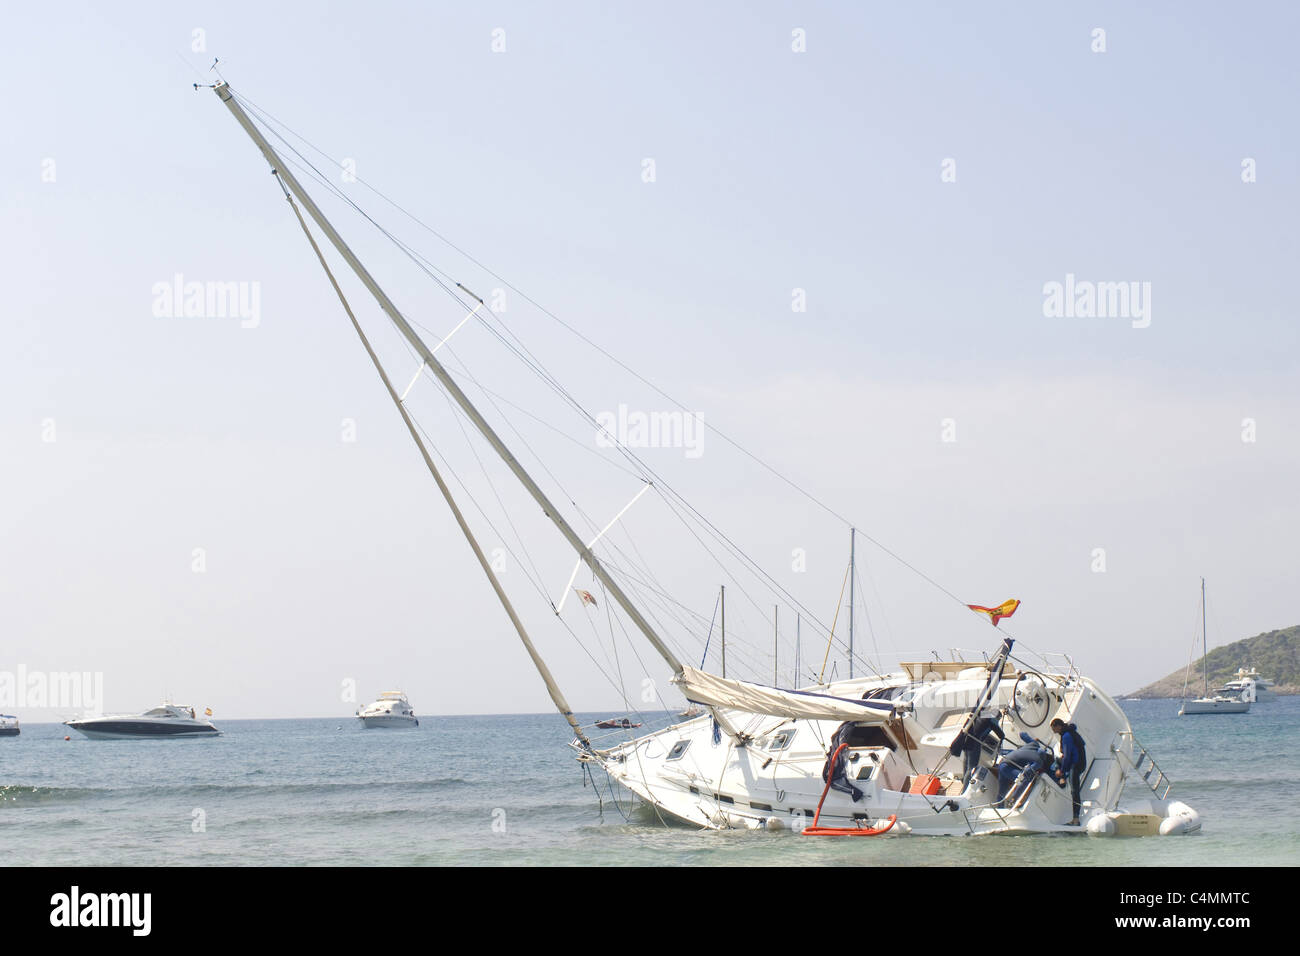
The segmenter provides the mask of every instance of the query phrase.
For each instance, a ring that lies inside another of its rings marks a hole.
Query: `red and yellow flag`
[[[1013,616],[1021,601],[1014,599],[1010,599],[995,607],[987,607],[975,605],[967,605],[971,610],[988,615],[992,624],[996,627],[1001,618]]]

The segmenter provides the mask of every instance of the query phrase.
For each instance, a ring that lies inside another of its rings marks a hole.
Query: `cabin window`
[[[923,684],[909,684],[907,685],[889,686],[875,689],[863,694],[861,699],[868,700],[900,700],[907,701],[918,691],[925,688]]]
[[[795,733],[795,729],[787,729],[778,732],[772,736],[766,749],[770,751],[781,751],[787,749],[791,744]]]
[[[669,752],[665,759],[667,761],[679,760],[684,754],[688,748],[690,743],[690,739],[684,739],[677,742]]]

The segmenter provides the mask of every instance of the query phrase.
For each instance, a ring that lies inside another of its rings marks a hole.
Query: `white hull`
[[[1011,790],[999,807],[996,773],[976,774],[970,787],[962,788],[962,758],[947,756],[957,728],[951,715],[983,687],[982,679],[942,681],[917,692],[910,713],[898,725],[896,738],[912,743],[911,747],[867,746],[848,749],[848,780],[863,793],[861,801],[833,788],[825,796],[819,827],[882,827],[890,815],[898,819],[888,834],[979,835],[999,833],[1083,833],[1090,817],[1117,812],[1126,770],[1134,766],[1135,754],[1129,723],[1117,705],[1090,682],[1075,678],[1054,699],[1050,710],[1033,727],[1009,713],[1001,723],[1009,741],[1017,741],[1021,731],[1048,745],[1054,739],[1047,724],[1059,713],[1078,726],[1088,745],[1088,767],[1082,783],[1081,826],[1068,825],[1074,813],[1070,792],[1044,773]],[[802,830],[811,825],[825,787],[822,774],[838,721],[787,720],[723,710],[724,719],[753,738],[740,747],[726,733],[714,744],[712,717],[697,718],[600,752],[600,762],[612,779],[665,814],[708,829],[749,828]],[[841,682],[818,691],[854,699],[890,683],[891,678]],[[917,772],[937,774],[942,790],[932,795],[908,792]],[[1012,680],[999,687],[993,704],[1012,706]],[[908,687],[907,679],[896,674],[891,682]],[[792,732],[788,746],[780,747],[780,736]]]
[[[1250,703],[1239,699],[1221,698],[1205,698],[1184,702],[1179,715],[1220,714],[1228,714],[1247,713],[1250,708]]]
[[[221,732],[213,727],[171,732],[164,734],[154,733],[144,729],[136,731],[103,731],[91,728],[78,726],[72,728],[88,738],[93,739],[165,739],[211,737],[220,736]]]
[[[209,722],[197,720],[158,719],[140,718],[136,719],[110,718],[109,717],[65,722],[68,727],[91,739],[166,739],[221,736],[221,732]]]
[[[418,726],[418,721],[414,716],[381,715],[377,716],[363,716],[359,718],[366,728],[399,728],[404,727],[409,728]]]

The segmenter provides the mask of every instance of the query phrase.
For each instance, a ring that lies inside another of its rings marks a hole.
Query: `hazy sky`
[[[261,4],[7,5],[1,41],[4,331],[0,378],[0,672],[102,672],[107,710],[142,710],[165,694],[228,717],[346,715],[384,689],[404,687],[418,713],[539,712],[551,703],[423,466],[260,155],[206,84],[214,56],[233,88],[479,260],[476,266],[331,166],[330,181],[458,281],[507,307],[496,315],[592,411],[669,411],[672,406],[531,306],[519,289],[646,376],[958,597],[947,596],[860,537],[857,644],[892,658],[958,646],[992,650],[998,635],[960,603],[1025,602],[1007,628],[1032,649],[1064,651],[1115,695],[1182,666],[1199,626],[1199,577],[1208,579],[1211,645],[1297,623],[1300,443],[1295,284],[1297,253],[1296,9],[1290,4],[685,4]],[[623,712],[618,683],[637,701],[648,674],[669,706],[680,704],[650,646],[570,597],[560,623],[528,579],[557,601],[575,560],[481,442],[468,444],[431,380],[415,387],[410,406],[492,523],[466,503],[486,549],[509,548],[502,575],[576,710]],[[698,449],[646,448],[641,456],[824,622],[834,617],[848,551],[848,528],[706,431]],[[442,354],[498,397],[489,414],[585,536],[612,517],[641,486],[483,327],[469,324]],[[684,656],[698,655],[725,574],[658,494],[646,495],[608,541],[611,563],[644,562],[685,610],[656,616]],[[308,184],[397,302],[436,342],[463,313],[370,227]],[[794,607],[746,580],[728,583],[729,674],[771,679],[771,604],[781,600],[781,672],[793,654]],[[165,314],[158,288],[180,282],[241,283],[251,297],[243,316]],[[354,279],[340,278],[401,388],[416,366]],[[1123,284],[1128,309],[1099,315],[1086,298],[1094,283]],[[26,720],[64,718],[76,710],[0,703]],[[803,658],[821,660],[825,641],[804,633]],[[1071,294],[1069,310],[1052,309],[1052,282]]]

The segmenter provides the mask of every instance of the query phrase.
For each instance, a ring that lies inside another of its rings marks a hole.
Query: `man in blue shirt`
[[[1073,826],[1080,826],[1081,792],[1082,777],[1086,766],[1086,747],[1082,737],[1074,723],[1067,724],[1058,718],[1051,722],[1052,731],[1060,736],[1062,753],[1057,774],[1058,779],[1064,784],[1068,773],[1070,782],[1073,807],[1073,816],[1068,825]]]

